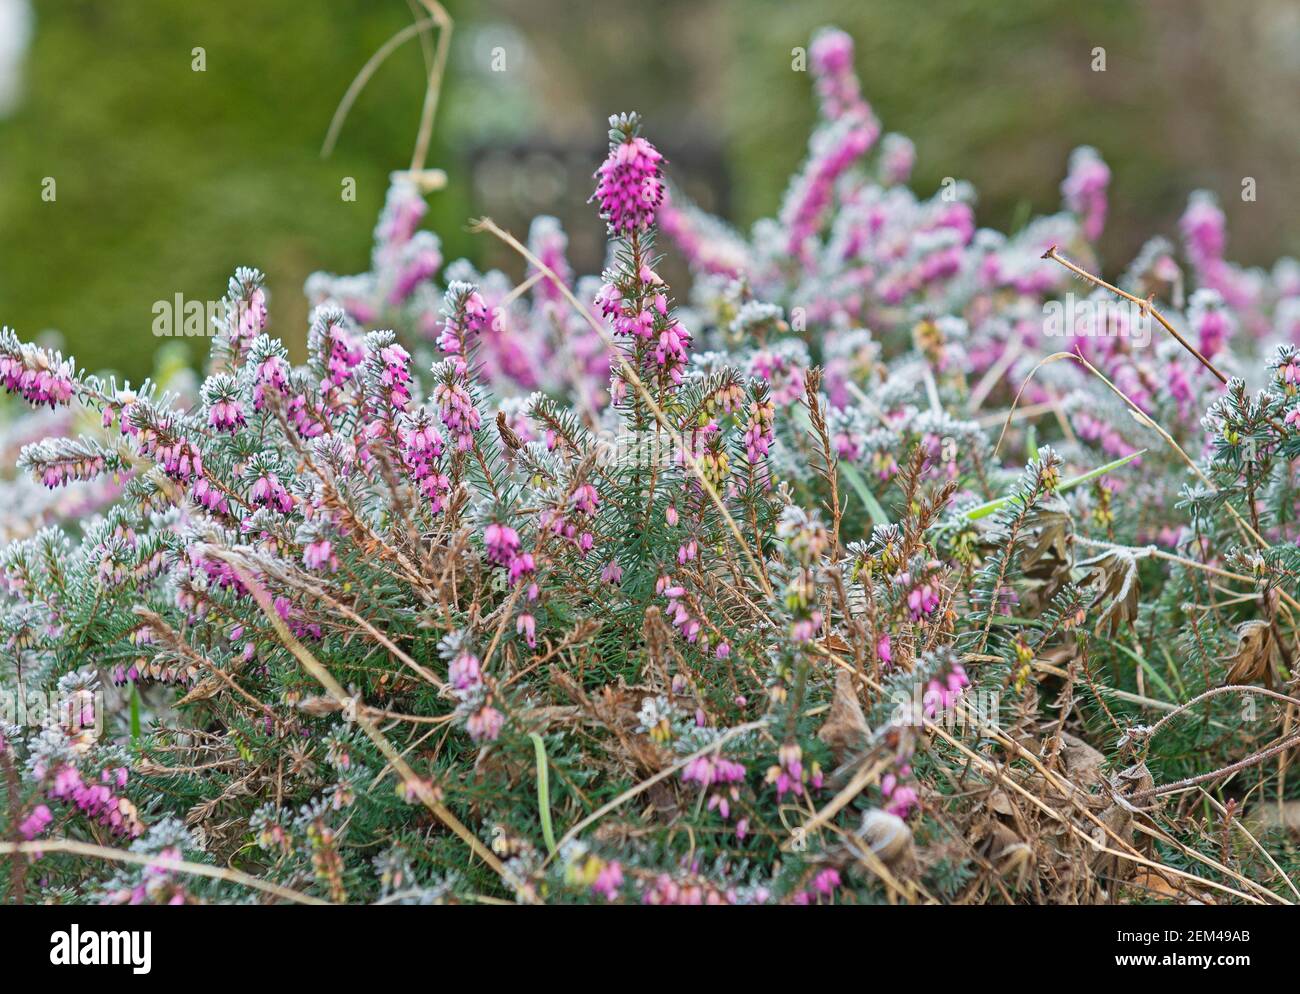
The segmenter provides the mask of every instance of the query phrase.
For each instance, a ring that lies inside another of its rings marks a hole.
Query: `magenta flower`
[[[379,381],[382,388],[386,390],[386,400],[394,410],[405,411],[410,403],[410,355],[401,345],[394,343],[380,348],[379,355],[381,366]]]
[[[743,439],[746,449],[746,455],[750,464],[756,464],[768,454],[775,437],[774,408],[773,404],[756,401],[750,405]]]
[[[814,878],[811,885],[812,890],[822,896],[829,896],[841,885],[841,878],[839,872],[833,868],[828,868],[819,872]]]
[[[533,555],[527,552],[523,552],[512,556],[509,562],[508,569],[509,579],[512,585],[516,584],[522,579],[532,574],[535,569],[535,563]]]
[[[1071,154],[1068,173],[1061,186],[1061,191],[1066,207],[1082,220],[1084,234],[1088,241],[1095,242],[1102,234],[1107,212],[1107,188],[1111,177],[1110,170],[1095,149],[1082,145]]]
[[[880,130],[874,119],[855,116],[847,116],[815,134],[803,173],[796,178],[782,208],[780,219],[788,233],[786,247],[790,254],[802,260],[807,267],[812,265],[814,256],[809,247],[813,237],[819,230],[832,203],[835,186],[840,177],[872,147]]]
[[[1293,396],[1300,392],[1300,353],[1296,353],[1289,356],[1286,361],[1280,362],[1276,368],[1275,373],[1278,382],[1284,392],[1289,396]]]
[[[881,780],[881,791],[886,801],[885,810],[889,813],[905,819],[919,801],[919,796],[912,786],[900,784],[898,776],[893,773],[888,773]],[[901,769],[905,771],[904,775],[910,775],[910,767],[905,765]]]
[[[232,338],[248,340],[255,338],[266,326],[268,314],[266,295],[261,286],[250,286],[242,298],[237,301],[230,327]]]
[[[456,370],[462,374],[467,370],[467,355],[471,339],[481,336],[491,325],[494,311],[490,310],[479,293],[471,284],[459,281],[453,281],[446,292],[443,310],[445,317],[443,327],[437,341],[440,350],[456,357]]]
[[[933,613],[938,607],[940,603],[940,596],[931,583],[926,582],[915,587],[909,592],[907,600],[909,611],[914,622]]]
[[[110,784],[120,789],[126,782],[126,768],[103,772],[100,783],[87,784],[74,766],[66,765],[57,770],[48,792],[51,798],[72,804],[89,817],[104,825],[113,833],[134,838],[142,833],[144,827],[140,822],[133,806],[126,799],[118,797]]]
[[[35,807],[30,815],[19,824],[19,832],[26,840],[30,841],[43,832],[54,819],[47,805],[41,804]]]
[[[664,195],[664,185],[660,172],[662,156],[651,143],[636,135],[637,123],[635,116],[611,117],[611,140],[609,155],[596,172],[597,186],[591,200],[598,202],[600,215],[607,223],[610,233],[619,236],[629,236],[644,231],[654,223],[656,209],[660,206]]]
[[[504,723],[504,716],[500,711],[489,705],[485,705],[477,711],[470,715],[467,721],[467,730],[471,738],[476,743],[491,742],[498,739]]]
[[[319,385],[322,393],[340,387],[352,377],[354,370],[364,361],[364,349],[348,332],[344,326],[345,317],[342,311],[321,308],[317,313],[309,337],[308,348],[323,366],[323,375]]]
[[[35,406],[47,405],[52,408],[69,402],[74,392],[74,368],[71,360],[64,360],[60,353],[21,343],[11,329],[5,327],[0,332],[0,383],[9,391],[18,394]]]
[[[725,821],[730,818],[730,805],[739,799],[739,787],[744,781],[746,772],[743,764],[718,756],[705,756],[694,759],[682,772],[683,782],[698,784],[708,797],[707,810],[717,810]]]
[[[853,66],[854,46],[852,38],[842,30],[824,27],[814,36],[809,53],[810,68],[815,79],[823,117],[832,121],[847,116],[854,116],[864,120],[873,120],[870,109],[862,97],[860,85]]]
[[[430,502],[432,513],[437,514],[442,510],[451,489],[451,480],[443,471],[441,462],[444,446],[442,436],[436,431],[426,411],[421,407],[415,415],[404,418],[398,429],[401,458],[411,478],[417,485],[420,491]]]
[[[915,163],[916,155],[915,146],[911,140],[900,134],[890,133],[881,140],[880,155],[880,176],[883,184],[891,186],[904,184],[908,181]]]
[[[1226,243],[1226,224],[1223,212],[1213,194],[1203,191],[1197,191],[1190,197],[1188,206],[1180,219],[1179,224],[1187,249],[1188,255],[1197,269],[1206,269],[1222,259]]]
[[[181,437],[165,444],[154,444],[154,440],[148,440],[142,443],[141,449],[156,459],[168,477],[181,483],[189,483],[204,476],[201,452],[185,438]]]
[[[395,264],[396,272],[387,297],[389,307],[398,307],[410,298],[418,286],[435,275],[441,267],[443,260],[436,237],[431,232],[418,232],[408,243],[400,248]]]
[[[272,508],[284,514],[290,513],[294,506],[293,500],[274,472],[263,472],[255,481],[250,492],[250,502],[255,506]]]
[[[200,478],[194,484],[191,493],[195,501],[207,510],[222,514],[229,514],[229,507],[225,495],[206,478]]]
[[[590,484],[583,484],[576,488],[570,498],[570,504],[573,509],[583,514],[594,514],[599,504],[599,496],[595,488]]]
[[[530,648],[536,648],[536,622],[534,616],[530,613],[525,612],[520,614],[516,622],[516,630],[517,634],[522,634]]]
[[[289,365],[282,355],[271,354],[260,362],[255,370],[254,395],[254,409],[259,411],[263,409],[268,395],[282,395],[288,383]]]
[[[304,547],[303,558],[304,565],[311,570],[327,569],[332,572],[339,568],[339,561],[332,548],[332,544],[328,539],[320,538],[309,543]]]
[[[434,389],[434,399],[439,405],[440,415],[444,425],[455,439],[457,451],[467,452],[473,445],[473,433],[478,430],[481,424],[481,418],[470,394],[460,382],[444,381]]]
[[[233,433],[246,424],[246,420],[242,404],[236,399],[231,398],[218,401],[212,405],[209,414],[209,423],[215,430]]]
[[[1200,352],[1208,358],[1213,358],[1224,350],[1236,329],[1235,321],[1225,306],[1221,295],[1213,290],[1202,288],[1192,293],[1188,308],[1188,323],[1197,336],[1197,345]]]
[[[614,901],[618,896],[618,892],[624,880],[624,876],[619,861],[611,861],[604,864],[589,887],[594,895],[602,897],[607,901]]]
[[[807,618],[800,618],[793,622],[790,629],[791,640],[799,644],[810,642],[817,638],[822,629],[823,615],[819,610],[813,610]]]
[[[508,566],[520,546],[520,540],[517,532],[511,527],[493,522],[486,526],[483,537],[489,561],[501,566]]]
[[[795,742],[787,742],[778,748],[778,763],[769,768],[766,774],[766,782],[776,786],[778,801],[788,793],[798,796],[803,794],[804,786],[808,773],[802,762],[802,748]]]
[[[461,691],[471,690],[481,685],[480,661],[477,656],[467,651],[463,651],[453,658],[449,666],[449,681],[454,689]]]
[[[970,685],[969,677],[960,663],[952,663],[945,672],[936,673],[927,683],[922,699],[923,714],[925,718],[932,718],[939,712],[948,710],[954,706],[964,689]]]

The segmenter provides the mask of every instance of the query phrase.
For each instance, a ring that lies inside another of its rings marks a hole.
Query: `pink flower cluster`
[[[261,274],[251,270],[240,270],[232,282],[230,298],[230,310],[227,317],[227,328],[232,342],[248,342],[257,337],[266,326],[268,317],[266,294],[260,284]]]
[[[808,244],[817,232],[831,203],[836,182],[849,168],[869,150],[875,139],[877,130],[870,125],[848,119],[815,136],[805,171],[797,180],[779,218],[787,230],[786,250],[809,266],[816,260]]]
[[[900,757],[894,771],[885,774],[881,781],[880,790],[886,802],[884,810],[901,818],[906,818],[918,802],[919,798],[914,787],[904,781],[911,779],[912,769],[906,758]]]
[[[35,807],[30,815],[19,823],[19,831],[23,838],[30,841],[45,831],[53,819],[51,811],[45,804],[40,804]]]
[[[179,483],[187,484],[205,478],[201,451],[186,436],[176,433],[176,425],[168,419],[153,427],[138,428],[130,418],[123,417],[122,428],[124,433],[135,437],[137,446],[142,454],[157,461],[166,475]],[[215,497],[210,497],[211,503],[204,503],[212,509],[220,506],[221,501]],[[205,488],[204,497],[210,496]]]
[[[778,762],[769,768],[766,774],[766,781],[776,787],[778,800],[782,799],[788,793],[798,797],[803,794],[805,782],[814,789],[821,789],[824,779],[820,766],[815,763],[809,768],[805,768],[802,759],[802,748],[795,742],[787,742],[778,749]]]
[[[1206,289],[1199,289],[1192,294],[1188,307],[1188,323],[1197,336],[1197,348],[1205,357],[1212,359],[1223,351],[1236,330],[1234,318],[1224,306],[1222,299],[1217,292]]]
[[[611,142],[609,155],[596,172],[597,186],[591,200],[598,203],[600,215],[607,223],[611,233],[620,236],[629,236],[644,231],[654,223],[656,211],[663,199],[665,187],[660,174],[660,167],[663,157],[651,143],[629,132],[620,140]],[[617,119],[611,119],[611,125],[617,124]]]
[[[411,402],[410,387],[411,380],[410,367],[410,355],[400,344],[392,343],[381,348],[379,352],[381,367],[378,379],[381,387],[385,392],[385,400],[394,411],[405,411]]]
[[[323,373],[319,388],[324,392],[342,386],[352,376],[355,369],[364,360],[364,351],[360,344],[350,335],[344,326],[345,315],[340,311],[327,310],[317,314],[309,341],[309,350],[320,355]]]
[[[539,527],[569,542],[583,555],[590,551],[595,543],[592,531],[592,519],[599,505],[599,496],[594,486],[585,483],[576,487],[563,506],[544,510],[539,517]]]
[[[420,284],[436,275],[444,262],[437,239],[431,232],[419,232],[397,252],[395,271],[386,302],[392,307],[400,306],[411,296]]]
[[[953,663],[946,674],[938,675],[928,681],[922,699],[923,713],[926,718],[933,718],[935,714],[949,709],[954,705],[964,689],[970,685],[969,677],[960,663]]]
[[[723,757],[706,755],[697,758],[687,765],[682,774],[683,782],[698,783],[701,789],[708,794],[707,810],[717,810],[724,820],[730,818],[730,805],[739,799],[739,789],[747,774],[743,764]]]
[[[477,689],[482,684],[480,662],[477,656],[466,650],[462,650],[451,661],[449,665],[448,678],[453,688],[458,691],[465,691]]]
[[[101,782],[87,784],[74,766],[65,765],[55,772],[48,794],[52,798],[72,804],[86,815],[104,825],[115,834],[134,838],[141,834],[143,828],[132,804],[115,793],[113,788],[122,789],[128,780],[126,767],[102,771]]]
[[[686,605],[686,588],[674,583],[669,576],[661,576],[656,585],[656,592],[668,600],[667,611],[671,621],[678,631],[688,642],[693,643],[700,637],[701,625],[698,619],[694,618]]]
[[[281,355],[272,352],[259,362],[255,371],[253,396],[255,410],[260,411],[264,409],[268,396],[278,396],[283,394],[287,386],[290,371],[288,361]]]
[[[443,509],[451,490],[451,481],[443,470],[441,462],[444,446],[443,438],[435,429],[426,411],[422,408],[412,417],[405,419],[398,429],[401,457],[410,477],[430,503],[432,513],[437,514]]]
[[[46,487],[52,490],[65,485],[71,481],[91,480],[103,473],[107,462],[103,455],[85,453],[67,454],[62,454],[40,460],[39,470],[40,482]]]
[[[496,741],[499,737],[504,724],[504,715],[498,709],[486,704],[468,716],[466,727],[471,739],[476,743]]]
[[[489,561],[502,566],[508,566],[520,547],[520,541],[517,531],[512,527],[492,522],[486,526],[483,538]]]
[[[448,378],[435,387],[433,396],[439,407],[440,415],[444,425],[455,439],[457,452],[466,452],[472,447],[474,434],[481,426],[481,418],[472,396],[460,380]]]
[[[490,328],[493,314],[476,288],[466,283],[456,281],[451,283],[446,293],[444,308],[445,321],[437,343],[441,350],[455,357],[455,369],[462,375],[467,372],[467,357],[471,340],[480,336]]]
[[[1293,397],[1300,393],[1300,350],[1290,346],[1281,346],[1275,358],[1270,363],[1277,385],[1286,396]]]
[[[535,569],[535,562],[531,553],[521,551],[521,543],[517,531],[509,526],[493,522],[486,525],[483,538],[489,561],[508,569],[510,582],[514,584],[531,574]]]
[[[769,454],[775,435],[774,406],[769,402],[762,402],[755,400],[750,404],[743,439],[749,464],[754,465]]]
[[[140,882],[132,887],[119,889],[106,895],[101,903],[109,905],[139,905],[150,904],[183,905],[187,903],[189,896],[186,889],[171,871],[158,863],[149,863],[145,868]],[[177,846],[168,846],[158,852],[158,857],[165,860],[181,860],[183,854]]]
[[[1066,207],[1082,219],[1084,234],[1088,241],[1095,242],[1100,236],[1104,227],[1107,210],[1107,189],[1111,176],[1109,168],[1094,149],[1082,145],[1071,154],[1067,176],[1061,186],[1061,193]]]
[[[941,599],[939,593],[930,582],[922,582],[913,587],[909,593],[907,599],[908,609],[913,621],[918,621],[932,614],[939,606]]]
[[[182,663],[178,663],[170,665],[144,664],[144,660],[138,660],[130,664],[116,664],[111,671],[111,680],[115,686],[123,686],[129,683],[133,684],[145,679],[167,684],[188,685],[197,677],[197,670],[193,666]]]
[[[283,514],[292,512],[294,505],[293,499],[274,472],[264,471],[256,478],[250,492],[250,501],[254,506],[271,508]]]
[[[685,327],[675,320],[668,320],[660,330],[654,351],[655,362],[667,372],[674,385],[680,385],[683,379],[683,372],[689,361],[689,350],[692,340],[692,334]]]
[[[9,391],[18,394],[35,406],[49,405],[52,409],[59,405],[68,403],[74,392],[74,368],[71,360],[64,360],[59,353],[20,343],[13,331],[5,326],[0,332],[0,383]]]
[[[303,554],[303,562],[308,569],[317,570],[327,569],[331,572],[337,571],[339,567],[339,560],[334,551],[332,542],[325,538],[318,538],[304,545]]]
[[[619,889],[623,885],[624,877],[620,863],[616,860],[604,863],[589,887],[594,895],[602,897],[607,901],[613,901],[618,897]]]
[[[621,290],[612,282],[604,283],[594,300],[603,315],[611,320],[616,335],[648,341],[653,339],[656,318],[666,318],[668,314],[668,303],[666,294],[648,289],[664,285],[662,279],[648,266],[643,265],[636,278],[646,290],[639,304],[625,300]]]
[[[824,618],[821,610],[812,610],[804,617],[795,618],[790,627],[790,639],[797,644],[805,644],[814,640],[819,636],[823,628]]]
[[[462,648],[450,661],[448,667],[448,680],[455,694],[463,703],[467,732],[475,743],[496,741],[504,725],[504,714],[490,704],[479,658],[470,650]]]
[[[646,905],[663,906],[718,906],[730,904],[731,900],[727,894],[701,881],[679,882],[667,873],[660,873],[642,894],[642,903]]]
[[[216,400],[209,409],[209,424],[217,431],[232,433],[246,425],[246,419],[242,404],[237,398],[228,397]]]
[[[814,875],[807,889],[798,892],[791,899],[794,905],[808,905],[816,903],[819,899],[830,898],[840,886],[842,881],[839,871],[833,868],[825,868]]]
[[[850,116],[869,121],[874,121],[869,107],[862,96],[860,85],[854,69],[854,42],[845,31],[833,28],[825,28],[816,33],[809,50],[810,64],[823,116],[830,121]]]

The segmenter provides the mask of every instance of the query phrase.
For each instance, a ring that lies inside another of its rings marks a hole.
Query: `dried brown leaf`
[[[1262,620],[1249,620],[1239,625],[1236,630],[1238,640],[1235,652],[1229,659],[1231,665],[1224,681],[1228,685],[1250,684],[1262,681],[1271,689],[1273,684],[1272,661],[1273,640],[1270,623]]]
[[[843,761],[846,755],[863,747],[869,738],[869,727],[857,695],[856,685],[851,672],[842,669],[837,672],[833,702],[828,717],[816,734],[829,746],[837,761]]]

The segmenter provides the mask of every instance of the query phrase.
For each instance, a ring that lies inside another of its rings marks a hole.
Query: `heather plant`
[[[744,239],[670,190],[666,162],[636,114],[613,116],[591,201],[610,238],[604,272],[575,277],[556,221],[539,218],[523,243],[485,218],[473,227],[518,251],[522,278],[444,260],[411,175],[395,176],[367,274],[312,277],[307,361],[296,367],[273,335],[262,273],[236,271],[196,397],[107,382],[6,329],[0,336],[0,383],[42,411],[53,437],[24,445],[17,463],[52,494],[112,486],[93,514],[64,508],[3,547],[0,628],[7,713],[0,732],[7,899],[110,903],[236,901],[774,903],[1179,901],[1277,903],[1296,897],[1286,767],[1294,733],[1300,434],[1300,267],[1284,261],[1268,276],[1227,263],[1221,212],[1198,194],[1182,220],[1183,251],[1154,240],[1114,286],[1094,274],[1110,176],[1097,151],[1077,151],[1062,187],[1064,210],[1008,236],[975,228],[971,191],[957,183],[924,200],[905,188],[913,147],[882,131],[856,80],[850,39],[826,29],[810,49],[820,122],[779,214]],[[661,232],[689,258],[695,275],[684,307],[661,275]]]

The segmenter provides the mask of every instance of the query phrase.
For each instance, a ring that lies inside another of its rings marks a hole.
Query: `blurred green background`
[[[1229,215],[1231,257],[1258,265],[1297,251],[1300,160],[1300,5],[1284,0],[1232,4],[1206,0],[1102,0],[775,2],[729,0],[484,0],[447,4],[456,22],[453,52],[429,163],[448,169],[450,188],[432,197],[429,226],[443,238],[445,255],[519,267],[464,227],[467,218],[486,212],[521,233],[534,213],[556,213],[566,222],[580,270],[600,266],[603,231],[585,203],[609,112],[637,108],[688,193],[742,226],[775,211],[788,176],[803,156],[813,109],[809,77],[791,70],[791,54],[819,24],[836,23],[855,35],[864,90],[888,130],[902,131],[918,145],[915,188],[928,194],[947,176],[972,180],[980,194],[979,222],[1006,230],[1055,207],[1068,153],[1076,144],[1095,144],[1113,168],[1111,221],[1102,246],[1109,270],[1119,270],[1148,235],[1170,232],[1192,188],[1217,191]],[[315,269],[362,272],[390,171],[409,164],[423,92],[424,54],[414,40],[395,52],[359,97],[331,159],[318,154],[331,116],[353,76],[386,39],[419,17],[409,0],[230,0],[220,4],[167,0],[0,0],[0,8],[34,7],[32,38],[21,67],[22,91],[0,123],[0,319],[29,338],[53,331],[84,366],[143,376],[162,341],[150,331],[156,300],[216,300],[236,265],[255,265],[268,273],[275,330],[298,348],[305,335],[304,278]],[[1257,182],[1258,202],[1242,203],[1239,188],[1247,175]],[[341,198],[343,177],[357,180],[356,203]],[[41,200],[44,178],[57,182],[57,201]],[[1097,47],[1106,49],[1106,72],[1091,70]],[[195,47],[205,50],[206,72],[192,71]],[[196,361],[205,343],[190,341]]]

